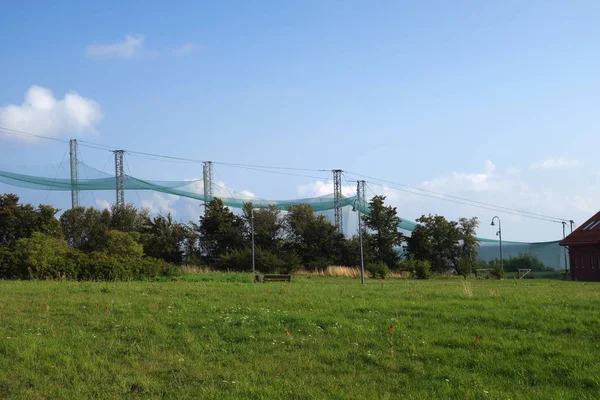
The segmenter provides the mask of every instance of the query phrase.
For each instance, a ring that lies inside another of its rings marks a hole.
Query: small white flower
[[[180,359],[177,361],[182,362],[185,360],[183,358],[178,358]]]

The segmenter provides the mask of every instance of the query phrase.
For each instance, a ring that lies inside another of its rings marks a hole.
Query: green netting
[[[26,174],[28,167],[19,167],[19,172],[8,172],[10,168],[0,169],[0,183],[29,189],[59,191],[95,191],[116,190],[116,182],[115,177],[80,162],[79,167],[79,181],[73,184],[70,178],[57,178],[58,173],[54,172],[54,178],[51,171],[58,171],[62,170],[64,175],[70,171],[61,164],[56,168],[44,168],[33,174]],[[264,208],[273,206],[285,211],[290,205],[305,204],[310,204],[316,212],[322,212],[335,209],[335,205],[333,195],[289,200],[271,200],[252,197],[226,189],[229,196],[215,195],[226,205],[233,208],[242,208],[244,203],[251,202],[257,208]],[[194,199],[204,202],[203,180],[163,181],[144,180],[126,175],[125,180],[125,190],[152,191]],[[563,249],[558,245],[558,241],[534,243],[524,242],[512,242],[504,241],[503,246],[503,253],[505,258],[525,253],[535,254],[545,265],[555,268],[564,268]],[[497,240],[478,238],[480,245],[480,256],[485,260],[491,260],[499,257],[499,246]],[[356,196],[342,198],[341,207],[355,207],[364,214],[369,214],[370,210],[366,202],[357,201]],[[412,221],[403,218],[399,228],[408,236],[414,230],[417,224]]]

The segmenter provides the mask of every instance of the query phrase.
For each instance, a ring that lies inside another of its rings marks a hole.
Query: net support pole
[[[361,180],[357,181],[357,196],[359,204],[360,205],[364,207],[366,204],[365,189],[366,181],[364,180]]]
[[[343,227],[342,204],[342,175],[343,171],[340,169],[332,170],[334,186],[334,219],[336,228],[339,233],[343,233]]]
[[[213,163],[210,161],[204,161],[203,164],[203,179],[204,195],[204,199],[205,215],[207,211],[207,204],[213,200],[213,183],[212,185],[213,177]]]
[[[78,182],[79,178],[78,169],[78,144],[76,139],[72,139],[69,141],[70,159],[70,168],[71,188],[71,192],[72,208],[79,207],[79,197]]]
[[[567,250],[566,246],[563,246],[562,250],[563,250],[564,257],[565,271],[565,280],[568,273],[568,267],[567,254]],[[563,241],[566,237],[566,222],[564,221],[562,222],[563,234]]]
[[[116,190],[116,204],[117,208],[125,206],[125,199],[124,195],[125,187],[124,159],[124,150],[114,150],[115,160],[115,168]]]
[[[365,180],[361,181],[357,181],[357,197],[355,202],[358,202],[359,207],[355,207],[358,213],[358,229],[359,233],[360,253],[361,275],[361,284],[365,285],[364,284],[364,264],[363,241],[363,233],[362,222],[361,207],[363,203],[364,199],[364,189]]]

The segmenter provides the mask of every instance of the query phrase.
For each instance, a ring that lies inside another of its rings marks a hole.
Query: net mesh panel
[[[81,191],[116,191],[115,176],[79,162],[79,181],[74,186],[68,177],[69,167],[63,163],[40,167],[21,166],[0,166],[0,183],[28,189],[59,191],[70,191],[74,189]],[[273,206],[286,211],[291,205],[308,204],[317,212],[325,214],[332,219],[334,202],[333,194],[324,196],[289,200],[268,200],[249,196],[224,188],[220,188],[227,196],[214,195],[222,200],[225,205],[234,208],[242,208],[244,204],[251,201],[255,208],[264,208]],[[125,190],[153,191],[204,201],[203,180],[163,181],[143,180],[126,174],[125,181]],[[558,269],[564,267],[564,253],[557,241],[533,243],[503,241],[503,255],[505,259],[525,253],[533,254],[541,260],[546,266]],[[355,207],[364,214],[370,214],[368,202],[357,201],[356,196],[342,198],[341,204],[344,208],[344,232],[349,233],[348,218],[350,207]],[[499,258],[499,244],[497,240],[478,238],[480,245],[479,252],[480,258],[487,261]],[[408,237],[418,224],[403,218],[399,228]]]

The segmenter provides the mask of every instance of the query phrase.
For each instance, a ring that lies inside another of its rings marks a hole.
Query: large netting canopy
[[[69,168],[59,164],[42,167],[30,167],[0,166],[0,183],[28,189],[51,191],[116,191],[116,180],[114,176],[80,162],[78,166],[79,180],[73,181],[69,176]],[[242,208],[245,203],[252,203],[255,208],[275,207],[281,210],[287,210],[291,205],[308,204],[317,212],[324,214],[333,221],[333,211],[336,206],[333,194],[321,196],[287,200],[273,200],[254,197],[228,189],[222,190],[220,195],[213,195],[223,201],[225,205],[234,208]],[[151,191],[194,199],[205,202],[204,187],[204,180],[158,181],[141,179],[125,174],[124,191]],[[558,241],[544,242],[515,242],[503,241],[503,258],[517,256],[525,253],[535,255],[547,266],[558,269],[564,267],[564,250],[559,246]],[[369,214],[370,210],[367,201],[358,201],[356,196],[341,196],[340,203],[344,216],[344,220],[348,221],[349,209],[354,207],[364,214]],[[499,241],[490,239],[478,238],[480,246],[479,251],[480,258],[487,261],[499,258]],[[408,219],[401,218],[400,230],[408,237],[418,224]],[[345,234],[357,232],[349,230],[346,223]]]
[[[512,257],[516,257],[525,254],[533,255],[547,266],[556,269],[564,269],[564,265],[565,259],[564,255],[565,249],[559,245],[559,241],[539,242],[525,242],[503,241],[502,246],[503,257],[506,259]],[[499,241],[481,238],[478,238],[480,246],[478,252],[481,259],[488,261],[500,258],[499,249]]]

